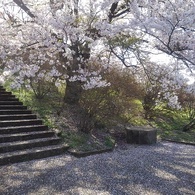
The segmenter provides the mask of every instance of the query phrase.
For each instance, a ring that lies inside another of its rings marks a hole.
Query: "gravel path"
[[[152,146],[144,146],[124,145],[117,148],[113,152],[96,155],[78,159],[67,154],[55,157],[39,160],[16,164],[9,166],[4,166],[0,167],[0,194],[3,195],[74,195],[157,195],[195,195],[195,146],[186,145],[167,142],[161,142]]]

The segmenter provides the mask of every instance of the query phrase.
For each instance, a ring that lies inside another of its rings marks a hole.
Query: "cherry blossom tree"
[[[8,0],[1,3],[1,32],[1,60],[2,60],[7,72],[16,73],[21,72],[17,80],[19,85],[24,82],[24,79],[42,75],[43,65],[50,64],[51,68],[46,72],[58,82],[57,77],[66,81],[66,90],[65,101],[69,103],[77,103],[81,94],[83,89],[90,89],[94,87],[100,87],[110,85],[102,79],[101,73],[108,69],[113,60],[119,59],[118,63],[124,66],[130,66],[135,63],[135,60],[131,61],[135,57],[137,62],[142,63],[143,54],[147,56],[151,49],[155,49],[159,50],[181,61],[193,71],[194,65],[194,23],[195,17],[194,6],[195,2],[192,0],[170,0],[166,1],[156,0],[145,0],[141,1],[133,0],[98,0],[100,1],[82,0],[41,0],[37,1],[27,0]],[[94,70],[91,66],[94,60],[99,62],[101,66],[100,70]],[[23,59],[27,53],[32,53],[28,57],[29,61]],[[15,11],[10,11],[10,7],[14,7]]]
[[[179,101],[178,96],[178,91],[187,86],[188,79],[184,77],[181,73],[181,69],[178,69],[178,67],[177,63],[173,63],[168,66],[164,64],[157,64],[149,62],[146,62],[145,65],[144,73],[146,73],[145,78],[143,75],[141,84],[142,83],[144,90],[144,92],[142,104],[145,111],[145,118],[149,118],[153,117],[156,108],[163,107],[165,107],[178,110],[182,108]]]
[[[193,70],[195,66],[195,49],[194,45],[195,39],[195,1],[191,0],[169,0],[165,1],[159,0],[149,0],[147,1],[131,1],[131,11],[134,16],[134,20],[131,21],[131,26],[134,26],[134,29],[142,33],[146,34],[147,40],[150,40],[151,45],[154,48],[174,57],[175,58],[182,61],[185,65]]]
[[[83,88],[88,89],[95,87],[100,87],[110,85],[102,80],[100,73],[103,69],[107,69],[109,62],[109,57],[111,54],[109,46],[104,44],[105,42],[125,31],[128,36],[131,32],[122,17],[130,10],[126,8],[129,2],[123,1],[119,2],[115,1],[99,1],[95,2],[89,1],[81,1],[77,0],[73,1],[37,1],[32,4],[32,1],[13,0],[15,1],[9,1],[10,5],[14,2],[18,7],[26,13],[26,18],[21,19],[21,18],[11,14],[7,10],[7,16],[6,21],[9,21],[15,36],[14,40],[17,40],[19,48],[21,48],[13,52],[11,48],[4,59],[6,62],[6,68],[12,70],[13,73],[21,71],[20,72],[19,85],[23,82],[24,78],[29,77],[28,69],[31,70],[31,76],[38,75],[40,68],[31,69],[30,66],[40,66],[49,61],[48,56],[57,57],[60,63],[54,63],[53,66],[57,66],[55,74],[58,75],[62,74],[66,80],[66,90],[65,101],[69,103],[77,103]],[[89,72],[88,64],[92,64],[93,60],[98,60],[100,64],[102,64],[101,70]],[[30,51],[32,50],[28,63],[21,56]],[[35,65],[33,58],[36,59],[39,55],[39,59]],[[45,49],[48,48],[47,54],[46,56]],[[4,3],[4,9],[7,7]],[[58,64],[63,67],[59,68]],[[23,67],[28,66],[27,69]],[[64,71],[60,72],[61,69]]]

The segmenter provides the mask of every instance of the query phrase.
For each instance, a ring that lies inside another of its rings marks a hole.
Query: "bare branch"
[[[124,14],[129,12],[130,10],[130,8],[126,8],[126,9],[117,14],[113,15],[113,19],[114,18],[118,17]]]
[[[108,16],[109,20],[109,22],[111,22],[113,18],[115,12],[118,6],[118,2],[114,3],[113,3],[110,9],[110,12]]]
[[[14,4],[15,3],[24,11],[32,18],[35,18],[35,16],[23,2],[22,0],[13,0]]]

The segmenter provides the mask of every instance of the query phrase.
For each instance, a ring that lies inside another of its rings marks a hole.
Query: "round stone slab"
[[[148,127],[126,127],[126,137],[127,143],[134,144],[155,144],[157,140],[157,129]]]

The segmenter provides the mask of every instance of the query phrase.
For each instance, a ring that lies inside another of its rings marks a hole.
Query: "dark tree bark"
[[[70,65],[67,70],[68,70],[67,75],[68,73],[69,78],[73,76],[77,76],[78,75],[77,70],[81,69],[79,68],[86,69],[87,67],[87,63],[90,57],[90,48],[89,48],[87,43],[82,43],[79,41],[77,41],[71,44],[73,45],[69,48],[74,51],[74,54],[72,55],[73,59]],[[69,79],[67,79],[66,84],[66,89],[64,98],[64,102],[70,104],[78,104],[80,98],[83,90],[82,85],[83,83],[79,80],[72,82],[69,81]],[[82,58],[82,60],[78,60],[80,59],[81,56]],[[64,59],[65,61],[67,60],[65,59]]]
[[[35,16],[30,10],[23,2],[22,0],[13,0],[13,2],[17,4],[20,8],[28,14],[31,18],[35,18]]]
[[[81,83],[80,81],[70,82],[68,79],[66,82],[66,89],[64,98],[64,102],[70,104],[78,104],[83,89],[82,88]]]

